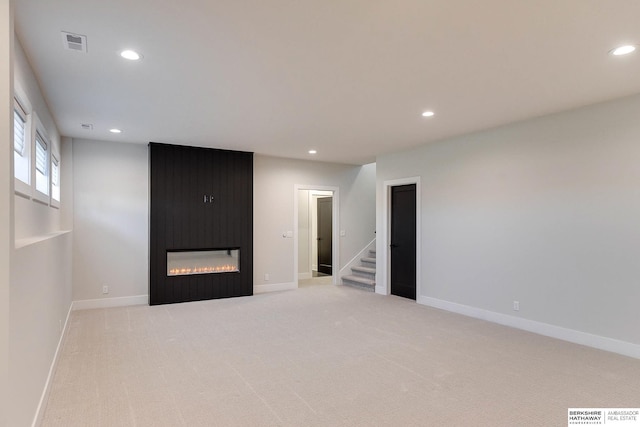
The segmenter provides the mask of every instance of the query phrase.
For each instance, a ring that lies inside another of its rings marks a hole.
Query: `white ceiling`
[[[619,44],[640,43],[640,1],[636,0],[273,0],[55,0],[15,0],[16,32],[26,51],[63,136],[138,143],[159,142],[251,151],[262,154],[295,158],[310,158],[306,151],[315,147],[318,160],[358,164],[374,161],[376,155],[428,143],[448,137],[640,92],[640,53],[615,58],[606,52]],[[88,55],[63,49],[62,30],[88,36]],[[123,48],[135,48],[145,56],[140,62],[127,62],[117,55]],[[420,116],[428,108],[437,114],[428,120]],[[80,123],[94,123],[94,131],[81,130]],[[114,126],[125,131],[116,137],[107,131]]]

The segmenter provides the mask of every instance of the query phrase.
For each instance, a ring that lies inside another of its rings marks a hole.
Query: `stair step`
[[[375,291],[375,281],[373,280],[353,275],[347,275],[342,277],[342,281],[344,285],[347,285],[364,289],[371,291]]]
[[[342,277],[343,281],[346,280],[364,285],[375,286],[375,281],[370,279],[364,278],[359,276],[351,275],[347,275]]]
[[[375,258],[376,258],[376,249],[371,249],[373,250],[369,250],[370,257]]]
[[[362,260],[360,261],[367,263],[371,263],[375,264],[376,262],[376,258],[369,257],[365,257],[360,259]]]
[[[356,273],[362,273],[368,275],[375,275],[376,273],[376,269],[374,268],[362,266],[355,266],[351,268],[352,271]]]

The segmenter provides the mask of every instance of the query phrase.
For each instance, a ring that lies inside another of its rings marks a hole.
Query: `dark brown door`
[[[391,294],[415,300],[416,296],[416,184],[396,186],[391,188],[391,240],[390,244],[391,262]]]
[[[332,197],[325,197],[317,199],[317,236],[318,272],[323,274],[332,275]]]

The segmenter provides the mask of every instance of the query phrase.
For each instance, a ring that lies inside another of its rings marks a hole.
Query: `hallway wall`
[[[299,241],[298,250],[298,271],[299,279],[307,279],[311,277],[311,257],[310,253],[311,241],[311,228],[310,195],[308,190],[299,190],[298,201],[298,237]]]
[[[340,208],[339,226],[346,234],[339,241],[340,248],[339,257],[340,266],[344,265],[370,242],[375,238],[375,164],[360,166],[325,163],[269,157],[256,155],[254,159],[254,285],[257,292],[279,286],[291,286],[295,281],[293,276],[294,266],[294,238],[282,238],[283,233],[294,230],[294,185],[317,186],[331,186],[340,188]],[[269,274],[269,280],[264,280],[265,274]],[[339,266],[334,268],[337,275]]]

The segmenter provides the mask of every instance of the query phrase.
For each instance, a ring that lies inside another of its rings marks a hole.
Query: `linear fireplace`
[[[239,272],[240,249],[223,249],[221,250],[176,251],[167,251],[167,276],[177,276],[184,275],[205,274],[228,273]]]
[[[150,173],[149,286],[149,304],[154,305],[223,298],[253,295],[253,157],[252,153],[153,143],[149,144]]]

